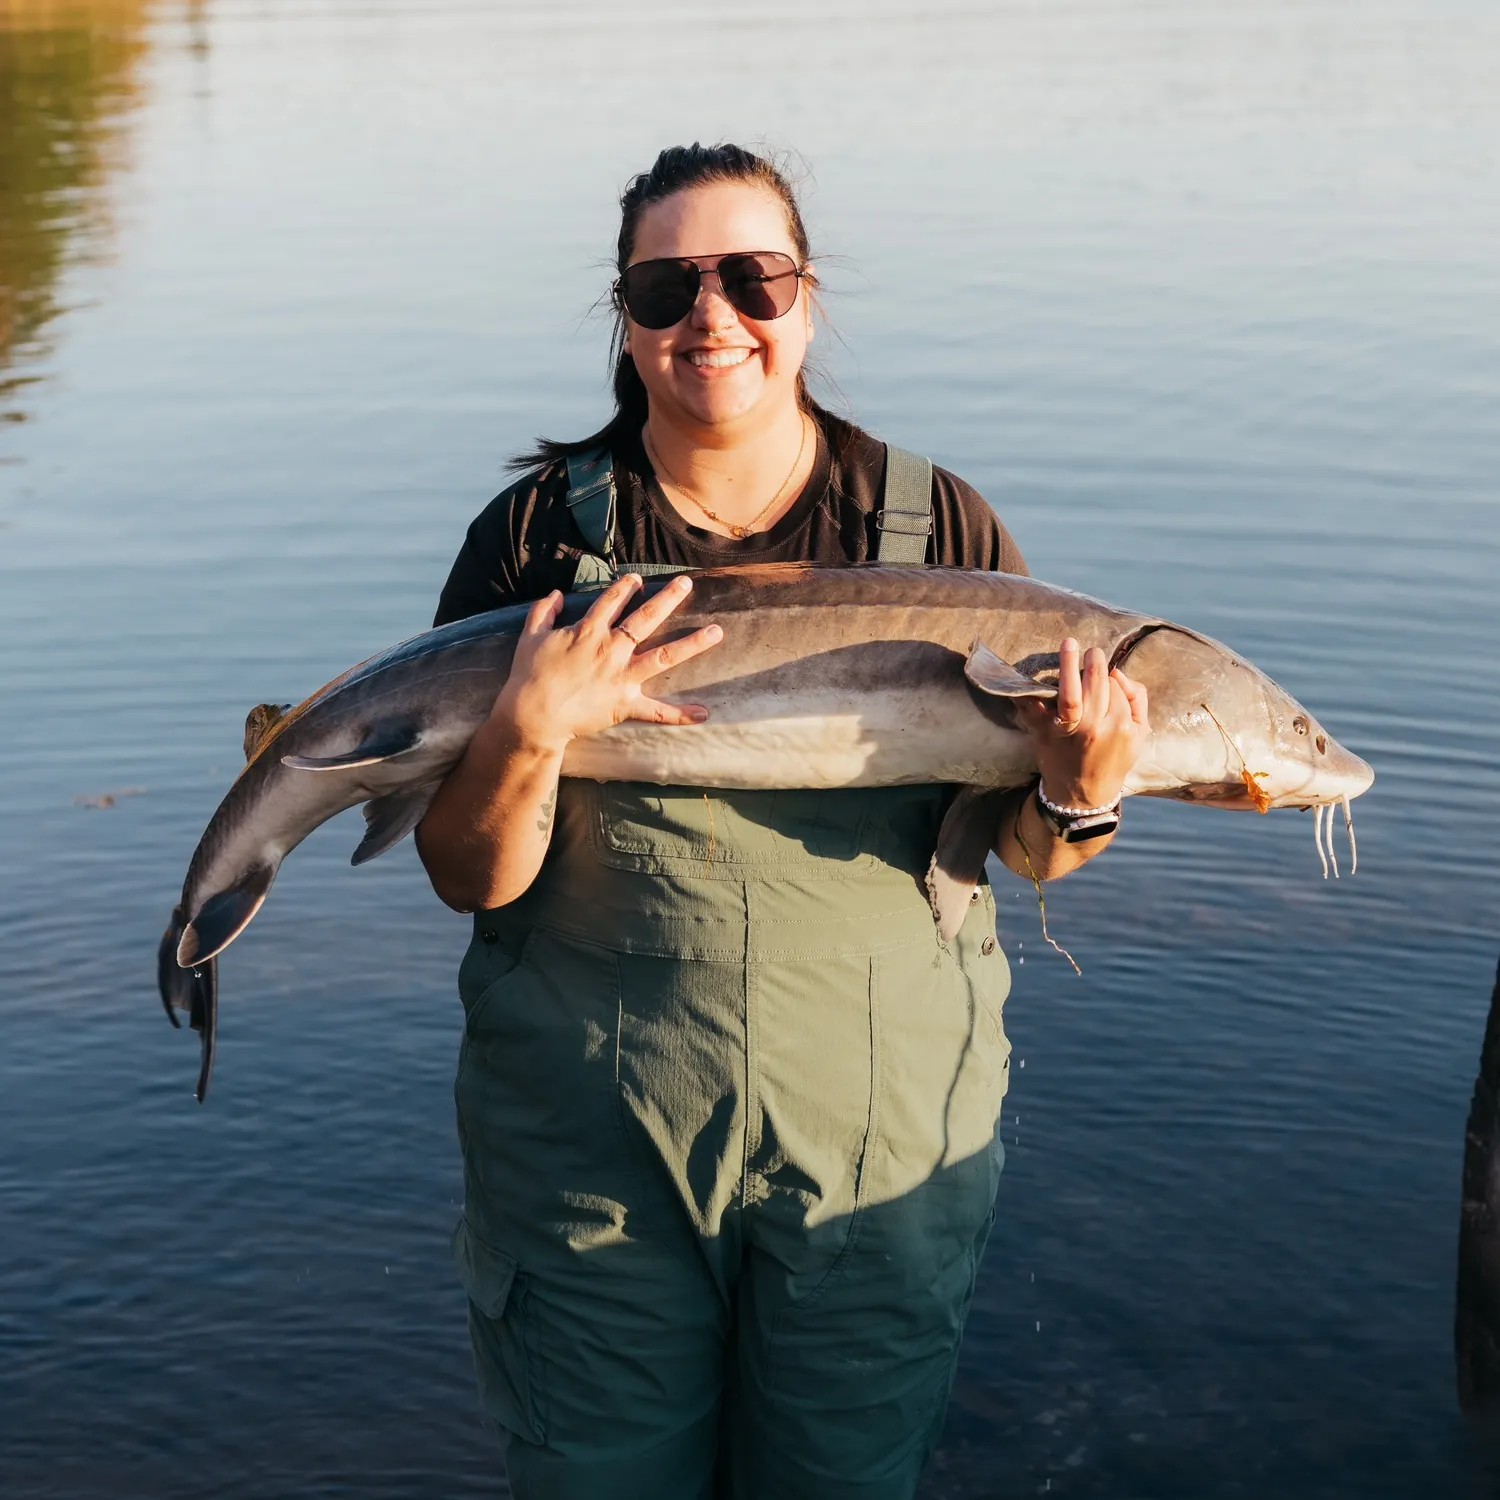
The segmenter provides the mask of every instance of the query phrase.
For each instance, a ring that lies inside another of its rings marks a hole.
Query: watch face
[[[1062,841],[1070,843],[1084,842],[1111,834],[1118,826],[1121,818],[1115,811],[1062,823],[1058,830]]]

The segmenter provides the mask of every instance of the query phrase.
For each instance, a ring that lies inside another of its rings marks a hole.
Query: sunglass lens
[[[726,299],[745,316],[762,321],[773,320],[786,314],[796,300],[798,283],[796,263],[788,256],[774,252],[755,252],[724,256],[719,263],[718,274]]]
[[[656,260],[638,263],[627,268],[621,275],[621,296],[632,319],[642,327],[655,330],[673,326],[691,311],[697,296],[699,275],[695,264],[685,260]]]

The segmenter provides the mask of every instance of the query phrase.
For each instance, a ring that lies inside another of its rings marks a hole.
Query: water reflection
[[[108,250],[113,222],[108,184],[128,162],[128,122],[140,98],[152,0],[5,0],[0,5],[0,421],[23,421],[25,390],[41,379],[55,320],[65,308],[62,280],[69,267],[97,259]]]

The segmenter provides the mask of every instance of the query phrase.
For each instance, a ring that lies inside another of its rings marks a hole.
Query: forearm
[[[545,859],[553,822],[563,749],[524,745],[511,722],[498,712],[482,725],[459,764],[447,777],[417,830],[417,847],[436,894],[451,908],[463,912],[487,909],[512,902],[530,886]]]
[[[642,646],[689,596],[691,579],[676,578],[620,621],[629,601],[643,586],[639,575],[627,574],[606,588],[576,625],[558,627],[564,597],[556,590],[532,604],[517,642],[510,672],[490,714],[439,791],[417,831],[418,849],[436,893],[458,911],[483,910],[513,902],[530,886],[543,864],[550,839],[564,749],[571,742],[629,720],[676,725],[701,724],[709,715],[703,706],[660,701],[644,694],[644,683],[708,650],[723,637],[718,625],[708,625],[660,646]]]
[[[1004,804],[994,849],[1007,868],[1024,880],[1052,881],[1066,876],[1093,858],[1113,841],[1113,834],[1077,843],[1065,842],[1042,816],[1032,788],[1028,786],[1017,790]]]

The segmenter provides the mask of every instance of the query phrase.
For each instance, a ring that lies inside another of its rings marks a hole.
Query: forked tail
[[[187,1014],[190,1027],[200,1035],[201,1051],[200,1070],[194,1096],[201,1103],[205,1098],[214,1065],[217,1021],[217,958],[211,957],[190,967],[182,967],[178,961],[178,949],[187,925],[182,908],[178,906],[174,910],[158,949],[157,970],[159,993],[168,1018],[174,1027],[180,1027],[179,1011]]]

